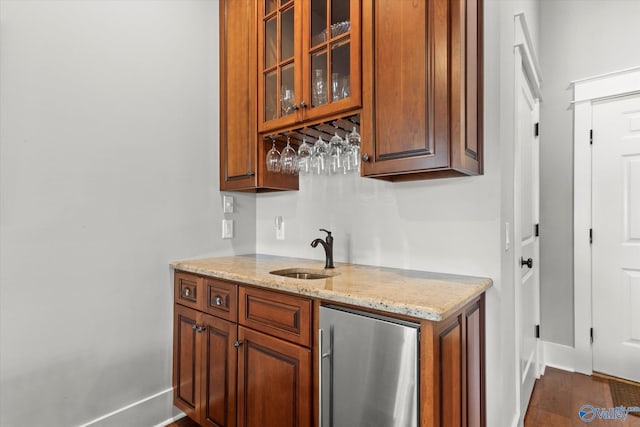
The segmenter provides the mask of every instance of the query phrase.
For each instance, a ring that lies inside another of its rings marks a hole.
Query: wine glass
[[[283,86],[283,93],[281,99],[281,104],[282,116],[290,115],[294,110],[295,101],[294,96],[294,91]]]
[[[360,151],[361,135],[357,131],[355,125],[352,131],[349,135],[349,144],[352,152],[353,168],[356,170],[358,170],[360,166]]]
[[[299,173],[305,175],[310,172],[311,161],[311,157],[313,153],[313,147],[305,141],[307,139],[303,139],[302,143],[299,147],[298,152],[298,165]]]
[[[329,141],[330,147],[330,153],[331,157],[330,161],[331,167],[331,172],[334,173],[343,167],[342,156],[344,149],[344,145],[343,140],[336,131]]]
[[[313,153],[310,160],[310,166],[314,174],[318,175],[322,174],[325,170],[325,157],[327,153],[327,145],[321,137],[319,137],[314,146]]]
[[[343,169],[342,170],[344,174],[346,174],[354,171],[353,158],[353,151],[351,146],[348,140],[348,134],[346,134],[344,141],[344,150],[342,154],[342,165]]]
[[[272,140],[272,148],[268,152],[266,158],[267,170],[270,172],[280,172],[281,168],[280,153],[275,146],[275,140]]]
[[[297,164],[298,160],[296,150],[290,146],[290,139],[291,138],[287,137],[287,144],[282,153],[280,157],[281,170],[283,174],[287,174],[294,175],[297,173]]]

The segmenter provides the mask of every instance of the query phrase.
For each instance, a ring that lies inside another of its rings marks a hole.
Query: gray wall
[[[172,309],[172,282],[168,263],[172,260],[210,254],[246,253],[255,251],[255,197],[237,195],[236,238],[229,242],[220,240],[221,196],[218,189],[218,1],[1,1],[0,8],[0,426],[77,426],[171,387]],[[153,425],[171,416],[170,392],[147,403],[147,410],[133,410],[110,419],[110,425]]]
[[[311,239],[324,235],[317,229],[322,227],[333,230],[335,238],[335,260],[340,261],[493,277],[494,285],[487,293],[487,376],[487,424],[493,426],[511,425],[517,410],[515,380],[515,325],[513,270],[513,249],[506,252],[502,248],[504,221],[513,224],[513,127],[514,13],[525,11],[537,45],[538,3],[534,1],[508,1],[490,0],[485,3],[485,174],[481,176],[406,183],[393,183],[355,176],[319,177],[301,177],[299,192],[280,194],[262,194],[257,196],[257,252],[323,260],[323,249],[310,247]],[[284,216],[286,237],[284,241],[276,241],[274,217],[278,215]]]
[[[640,65],[640,59],[638,43],[640,39],[640,1],[628,0],[591,1],[585,0],[543,0],[541,4],[540,35],[540,57],[543,79],[543,102],[541,106],[541,239],[541,335],[544,340],[572,346],[574,340],[573,283],[573,112],[568,108],[572,99],[572,91],[568,88],[570,81]]]

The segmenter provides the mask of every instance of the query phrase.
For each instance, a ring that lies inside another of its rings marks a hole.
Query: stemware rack
[[[355,125],[356,131],[360,133],[360,113],[352,115],[313,124],[308,124],[302,127],[296,128],[275,133],[262,134],[263,143],[270,147],[274,140],[279,148],[286,145],[287,137],[289,137],[291,145],[297,148],[305,138],[308,144],[313,145],[318,138],[322,138],[325,142],[329,141],[336,131],[342,136],[346,133],[352,131]]]

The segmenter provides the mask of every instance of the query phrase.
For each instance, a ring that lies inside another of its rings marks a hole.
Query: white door
[[[640,382],[640,96],[621,97],[593,104],[592,189],[592,228],[593,232],[592,253],[593,363],[593,370],[615,376]]]
[[[539,319],[539,245],[535,230],[539,215],[539,147],[538,138],[534,132],[534,128],[538,115],[538,103],[532,94],[529,83],[522,69],[517,79],[516,94],[516,110],[517,132],[515,151],[516,161],[516,183],[515,190],[516,212],[515,248],[517,277],[515,291],[518,353],[519,385],[521,422],[526,412],[535,381],[538,376],[536,325]]]

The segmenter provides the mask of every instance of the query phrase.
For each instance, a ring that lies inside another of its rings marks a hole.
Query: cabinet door
[[[301,100],[300,63],[300,19],[301,11],[299,1],[288,0],[260,0],[258,8],[258,102],[258,119],[260,132],[266,131],[293,124],[300,120],[299,105]]]
[[[257,88],[255,72],[257,66],[256,23],[256,0],[221,0],[220,5],[220,173],[220,190],[242,190],[251,189],[256,186],[257,164],[257,127],[256,98]]]
[[[174,328],[173,381],[174,404],[194,420],[199,421],[200,398],[201,392],[201,363],[199,337],[195,327],[200,325],[201,315],[198,311],[180,305],[174,304]]]
[[[481,135],[482,111],[480,107],[482,87],[481,32],[482,0],[431,0],[414,2],[391,0],[367,0],[363,5],[363,87],[373,89],[363,91],[362,134],[362,175],[390,179],[419,179],[482,173]]]
[[[303,111],[305,120],[335,114],[361,106],[361,37],[360,2],[356,0],[309,0],[304,3],[302,42],[303,40],[304,64],[301,79],[303,83],[303,99],[308,106]]]
[[[234,344],[237,339],[237,327],[234,323],[208,315],[203,315],[203,321],[204,331],[200,338],[203,340],[203,399],[200,420],[201,426],[224,427],[236,427],[236,379],[237,351]]]
[[[238,426],[251,427],[277,426],[279,427],[308,426],[312,425],[311,354],[310,350],[252,330],[239,325],[239,341],[243,344],[239,347],[238,360]]]

